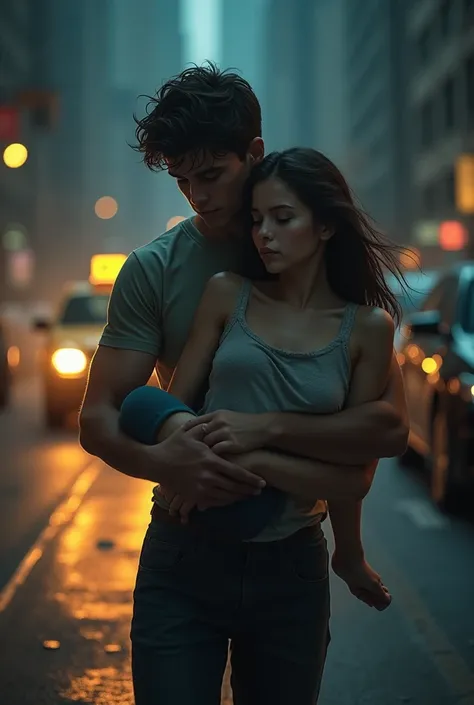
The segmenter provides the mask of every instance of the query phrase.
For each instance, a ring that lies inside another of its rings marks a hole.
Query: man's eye
[[[256,219],[252,220],[252,226],[257,226],[261,225],[262,221],[260,220],[254,220]]]
[[[277,218],[277,222],[280,223],[285,223],[290,221],[291,219],[291,217],[287,216],[281,216]]]
[[[203,177],[204,181],[209,182],[216,181],[219,175],[220,174],[214,173],[206,175]]]

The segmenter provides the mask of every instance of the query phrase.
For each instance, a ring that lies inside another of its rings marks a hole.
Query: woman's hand
[[[185,424],[185,430],[189,430],[198,425],[203,426],[204,437],[202,441],[218,455],[244,453],[265,447],[270,439],[269,428],[269,414],[247,414],[225,410],[220,410],[194,418]]]

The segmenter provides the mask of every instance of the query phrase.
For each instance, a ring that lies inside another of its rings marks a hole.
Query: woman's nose
[[[267,241],[267,240],[271,239],[271,231],[268,223],[265,219],[264,222],[263,220],[259,229],[259,234],[261,238]]]

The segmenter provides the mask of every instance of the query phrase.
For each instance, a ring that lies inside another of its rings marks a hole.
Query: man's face
[[[193,154],[185,155],[184,159],[180,159],[174,166],[171,160],[168,165],[168,173],[176,179],[179,188],[190,204],[193,209],[203,220],[210,229],[226,227],[239,213],[242,206],[242,195],[243,187],[253,163],[263,155],[263,141],[255,140],[246,156],[241,160],[237,154],[230,152],[222,156],[215,157],[210,153],[206,153],[197,160]]]

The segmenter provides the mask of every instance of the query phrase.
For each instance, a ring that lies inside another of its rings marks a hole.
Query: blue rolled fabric
[[[212,532],[224,532],[229,538],[240,541],[252,539],[257,535],[272,521],[280,517],[285,505],[285,493],[271,487],[266,487],[260,495],[247,498],[224,507],[214,507],[202,512],[195,509],[190,513],[190,521],[205,527]],[[121,407],[119,423],[123,432],[135,440],[147,445],[155,444],[158,431],[162,424],[174,413],[183,412],[196,413],[172,395],[157,387],[143,386],[132,391],[124,400]]]
[[[189,407],[172,395],[159,388],[150,386],[143,386],[135,389],[124,399],[120,411],[119,423],[123,432],[135,440],[146,445],[153,445],[157,443],[156,439],[159,429],[168,418],[175,413],[184,412],[195,414]]]

